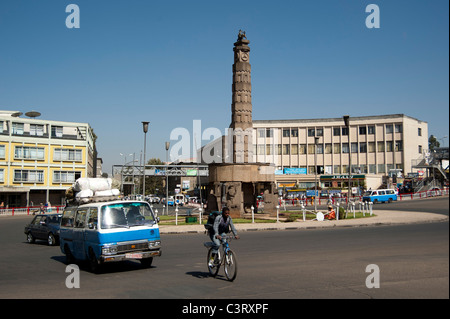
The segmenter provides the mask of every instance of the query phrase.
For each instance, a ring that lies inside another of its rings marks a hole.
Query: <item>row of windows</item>
[[[42,183],[44,180],[44,171],[42,170],[14,170],[14,182],[29,182]]]
[[[44,170],[14,170],[14,182],[19,183],[44,183]],[[81,172],[77,171],[53,171],[53,183],[74,183],[77,179],[81,177]],[[5,182],[5,174],[4,169],[0,169],[0,182]]]
[[[16,146],[15,149],[15,159],[27,159],[40,160],[44,160],[44,153],[45,149],[41,147],[28,147]]]
[[[283,155],[320,154],[333,154],[348,153],[350,152],[349,143],[327,143],[325,144],[275,144],[255,145],[254,154],[261,155]],[[403,141],[399,140],[397,141],[388,141],[370,142],[350,143],[351,153],[365,153],[384,152],[403,151]]]
[[[17,123],[13,122],[11,126],[12,134],[15,135],[23,135],[26,133],[29,133],[30,136],[44,136],[44,125],[40,124],[30,124],[30,128],[28,132],[25,132],[25,128],[24,123]],[[52,126],[51,131],[51,136],[54,137],[63,137],[63,127],[61,126]],[[3,133],[4,129],[3,125],[3,121],[0,121],[0,133]]]
[[[268,138],[273,137],[274,128],[257,128],[257,136],[261,138],[267,137]],[[387,134],[392,133],[402,133],[403,129],[402,124],[386,124],[385,126]],[[298,128],[282,128],[282,137],[299,137]],[[307,128],[307,136],[312,137],[318,137],[323,136],[324,132],[324,128]],[[371,125],[367,126],[359,126],[358,129],[360,135],[375,134],[375,125]],[[342,135],[344,136],[348,135],[349,131],[347,127],[333,127],[333,136],[338,136]],[[418,135],[421,136],[421,129],[419,129]]]
[[[388,172],[395,167],[397,169],[403,169],[403,164],[362,164],[360,165],[352,165],[352,174],[383,174]],[[308,174],[315,174],[316,169],[319,175],[323,174],[327,175],[338,174],[349,174],[349,165],[318,165],[316,166],[301,166],[300,168],[305,168]]]
[[[55,149],[54,154],[54,161],[68,161],[66,160],[73,161],[82,161],[82,151],[80,150],[66,149]]]
[[[15,146],[14,153],[14,159],[39,160],[44,160],[45,148],[41,147],[17,146]],[[82,161],[82,150],[70,149],[54,149],[53,161]],[[0,145],[0,159],[5,159],[5,145]]]

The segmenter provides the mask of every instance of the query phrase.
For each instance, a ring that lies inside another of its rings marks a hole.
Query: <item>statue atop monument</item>
[[[238,35],[238,40],[236,41],[240,41],[244,39],[248,39],[246,38],[246,34],[244,30],[243,32],[240,28]]]

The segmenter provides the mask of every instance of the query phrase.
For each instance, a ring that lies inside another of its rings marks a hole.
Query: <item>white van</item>
[[[176,194],[175,197],[175,204],[180,205],[178,206],[183,206],[185,203],[186,199],[184,195],[182,194]]]

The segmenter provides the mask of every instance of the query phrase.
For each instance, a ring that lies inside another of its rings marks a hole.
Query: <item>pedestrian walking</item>
[[[43,203],[40,203],[40,207],[39,212],[41,214],[45,214],[45,207]]]

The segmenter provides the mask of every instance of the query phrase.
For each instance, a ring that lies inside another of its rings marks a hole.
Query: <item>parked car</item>
[[[24,233],[26,234],[28,243],[34,243],[36,239],[46,240],[49,246],[56,245],[59,243],[60,225],[62,214],[46,214],[44,215],[36,215],[30,223],[25,226]]]
[[[170,196],[167,200],[167,205],[170,206],[174,206],[175,202],[174,198],[172,197],[174,196]]]
[[[160,202],[160,198],[155,196],[149,196],[147,199],[148,202],[154,204],[159,204]]]

